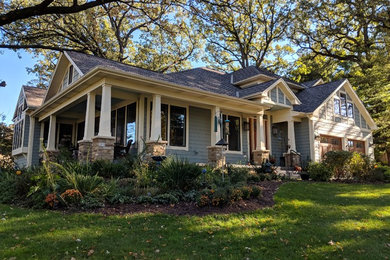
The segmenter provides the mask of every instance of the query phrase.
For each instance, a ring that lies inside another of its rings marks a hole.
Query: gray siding
[[[28,147],[29,137],[30,121],[30,117],[27,115],[26,115],[24,120],[23,133],[24,131],[23,147]]]
[[[280,123],[272,124],[272,128],[277,128],[278,132],[277,135],[272,135],[271,138],[272,156],[276,159],[276,163],[277,165],[281,165],[280,157],[282,157],[284,152],[285,154],[287,151],[288,137],[287,139],[288,133],[287,122],[284,122]],[[284,162],[281,163],[284,164]]]
[[[180,158],[184,158],[191,162],[207,163],[208,158],[208,154],[207,147],[210,146],[211,134],[211,110],[194,107],[189,107],[189,147],[188,151],[183,150],[167,149],[167,155],[174,155]]]
[[[33,142],[32,165],[39,165],[40,153],[40,149],[41,143],[40,136],[41,126],[37,119],[35,119],[35,125],[34,129]]]
[[[309,119],[306,118],[302,119],[302,122],[294,122],[295,138],[297,153],[298,151],[301,155],[301,161],[302,165],[305,165],[311,160],[310,155],[310,149],[309,128]]]

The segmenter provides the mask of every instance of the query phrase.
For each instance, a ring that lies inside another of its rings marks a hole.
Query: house
[[[320,80],[298,83],[253,66],[230,73],[225,73],[206,68],[197,68],[179,72],[164,74],[77,52],[68,51],[61,54],[46,93],[41,90],[23,87],[14,120],[16,124],[13,155],[20,166],[37,164],[44,144],[47,154],[55,156],[62,147],[75,150],[80,160],[114,159],[114,151],[127,147],[130,153],[145,153],[149,156],[172,155],[187,159],[192,162],[221,164],[225,156],[228,163],[260,163],[265,159],[273,157],[278,165],[292,166],[310,161],[319,161],[326,152],[332,150],[352,150],[373,156],[372,131],[377,127],[347,79],[327,83]],[[222,138],[228,143],[226,149],[216,145]]]

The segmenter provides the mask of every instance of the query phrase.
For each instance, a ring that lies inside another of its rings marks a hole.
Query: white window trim
[[[176,150],[181,150],[188,151],[189,147],[189,105],[187,105],[175,104],[174,102],[170,102],[168,103],[160,103],[163,104],[168,105],[168,112],[167,127],[168,131],[167,136],[167,149]],[[171,106],[175,106],[185,108],[186,110],[186,118],[185,135],[186,137],[185,146],[171,146],[170,143],[170,128]]]
[[[173,150],[178,150],[189,151],[189,105],[187,104],[183,104],[181,101],[177,102],[169,100],[162,100],[161,105],[163,105],[163,104],[168,106],[168,112],[167,127],[168,131],[167,138],[167,142],[166,149]],[[186,140],[186,146],[171,146],[170,143],[170,107],[171,105],[179,107],[186,108],[186,130],[185,128],[186,134],[185,132]],[[147,107],[146,128],[147,140],[150,140],[150,136],[151,112],[151,106],[152,100],[149,98],[147,98]]]
[[[221,111],[222,116],[225,115],[226,115],[228,119],[228,117],[231,116],[239,117],[240,119],[240,151],[229,150],[229,148],[227,145],[225,153],[232,154],[237,154],[242,155],[243,153],[243,142],[242,138],[243,134],[242,127],[243,122],[242,119],[242,115],[237,113],[224,111]],[[222,136],[223,134],[223,127],[225,126],[222,126],[221,133]],[[226,140],[227,142],[229,141],[227,140]]]

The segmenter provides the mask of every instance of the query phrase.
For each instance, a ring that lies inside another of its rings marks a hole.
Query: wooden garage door
[[[357,152],[360,153],[365,154],[365,143],[366,142],[357,140],[349,139],[348,140],[348,145],[349,151]]]
[[[321,159],[327,152],[332,151],[342,150],[342,142],[341,138],[336,137],[332,136],[321,135],[320,138],[320,151]]]

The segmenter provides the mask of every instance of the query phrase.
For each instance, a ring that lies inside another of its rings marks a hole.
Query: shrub
[[[348,163],[350,159],[353,155],[353,153],[348,151],[330,151],[325,154],[323,162],[328,168],[330,168],[333,175],[336,179],[346,178],[350,178],[351,176],[348,167]]]
[[[163,162],[157,171],[157,177],[156,175],[157,184],[162,186],[160,187],[166,191],[171,190],[178,190],[187,191],[192,189],[196,186],[197,182],[197,178],[201,175],[202,171],[201,167],[193,163],[189,163],[188,161],[178,159],[173,157],[169,157]]]
[[[191,202],[196,201],[197,197],[199,196],[199,192],[195,190],[190,190],[192,191],[189,191],[185,193],[184,192],[183,199],[184,201]]]
[[[250,199],[252,192],[252,188],[248,186],[243,186],[245,187],[241,187],[242,197],[242,198],[248,200],[246,199]]]
[[[227,174],[229,178],[231,184],[236,184],[242,182],[246,182],[249,175],[249,170],[248,168],[240,167],[236,167],[228,166],[227,169]]]
[[[133,169],[132,173],[135,177],[135,185],[138,187],[146,187],[153,186],[156,182],[155,177],[156,179],[156,169],[154,164],[149,164],[140,162],[135,165]]]
[[[251,189],[252,190],[251,195],[252,198],[259,198],[261,195],[261,189],[257,186],[252,186]]]
[[[82,195],[78,190],[74,189],[67,189],[66,191],[61,194],[61,197],[64,202],[65,202],[67,206],[75,207],[79,205],[83,196]]]
[[[154,197],[153,198],[153,203],[160,204],[175,204],[179,202],[179,199],[175,196],[169,193],[165,194],[161,194]]]
[[[130,177],[130,172],[129,174],[130,169],[128,166],[127,161],[112,162],[104,160],[98,160],[91,163],[91,165],[92,173],[102,177],[105,178],[111,178]]]
[[[146,196],[142,195],[137,198],[137,203],[146,203],[150,204],[153,203],[153,198],[150,196]]]
[[[82,208],[85,209],[89,209],[100,208],[105,206],[103,198],[95,196],[91,194],[89,194],[84,196],[83,197],[80,203]]]
[[[81,192],[82,195],[86,195],[91,193],[98,192],[100,188],[104,181],[105,180],[101,177],[96,175],[92,176],[79,174],[73,172],[73,173],[66,172],[64,177],[72,188],[77,190]]]
[[[310,162],[308,168],[308,173],[311,179],[315,181],[329,181],[332,176],[332,172],[328,165],[324,163],[322,163]]]
[[[372,171],[370,176],[370,180],[373,181],[379,181],[390,182],[390,167],[388,166],[376,166]]]
[[[371,170],[372,168],[372,164],[370,159],[368,156],[358,153],[354,152],[347,163],[347,169],[351,175],[355,178],[359,180],[368,180],[370,177]]]

